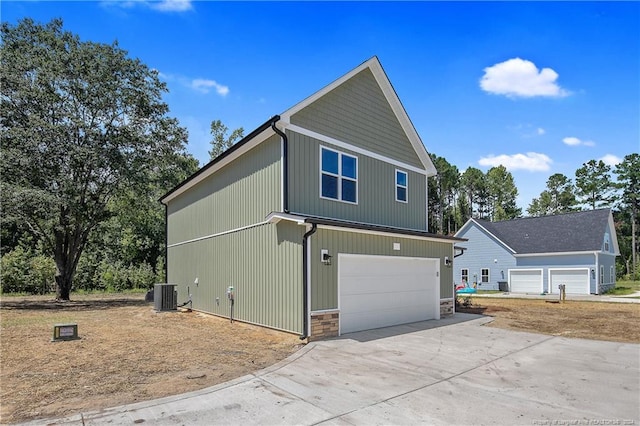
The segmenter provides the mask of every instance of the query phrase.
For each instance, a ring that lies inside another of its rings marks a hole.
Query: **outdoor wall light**
[[[326,265],[331,265],[331,260],[332,256],[329,253],[327,249],[322,249],[321,252],[321,262]]]
[[[452,263],[449,257],[447,256],[445,256],[444,261],[445,266],[451,267]]]

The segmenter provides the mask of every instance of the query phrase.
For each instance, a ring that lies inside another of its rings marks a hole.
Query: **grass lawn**
[[[617,281],[615,288],[614,288],[605,294],[614,295],[626,295],[634,293],[640,291],[640,280],[633,281],[627,280],[625,281]]]

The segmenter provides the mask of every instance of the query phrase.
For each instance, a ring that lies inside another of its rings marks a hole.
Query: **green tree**
[[[486,175],[487,189],[489,197],[489,204],[490,220],[495,221],[509,220],[521,216],[522,212],[516,203],[518,192],[513,176],[503,165],[499,165],[488,170]]]
[[[608,207],[613,203],[615,186],[611,179],[610,173],[611,167],[607,165],[601,160],[590,160],[577,170],[575,183],[576,187],[576,194],[580,202],[591,207],[592,210],[601,207]]]
[[[468,202],[465,204],[469,207],[468,217],[483,218],[485,213],[485,207],[487,203],[486,177],[481,170],[473,167],[468,167],[462,174],[460,180],[460,187],[461,191],[466,197]]]
[[[215,120],[211,122],[210,130],[212,137],[210,143],[212,147],[209,153],[211,161],[216,158],[221,154],[228,149],[233,146],[236,142],[244,137],[244,129],[241,127],[232,131],[232,132],[227,138],[228,127],[219,120]]]
[[[430,231],[436,233],[445,233],[449,234],[454,232],[455,224],[455,209],[456,207],[455,198],[459,185],[460,174],[456,166],[449,163],[445,158],[430,154],[438,173],[437,175],[429,179],[429,200],[428,207]]]
[[[638,211],[640,211],[640,154],[634,153],[625,156],[623,161],[615,166],[614,172],[617,176],[618,187],[621,189],[621,202],[625,209],[629,211],[631,226],[631,241],[632,275],[635,280],[637,269],[637,254],[638,250],[637,241],[637,231]]]
[[[560,173],[557,173],[550,176],[546,184],[546,189],[542,192],[538,198],[534,198],[527,210],[529,216],[541,216],[559,214],[574,211],[577,203],[573,185],[571,179]]]
[[[54,259],[56,267],[55,277],[58,299],[68,300],[77,266],[90,235],[98,225],[114,215],[111,205],[114,196],[125,188],[144,180],[147,172],[157,167],[167,156],[184,150],[187,134],[176,120],[167,116],[168,108],[161,98],[168,88],[158,79],[158,72],[131,58],[115,42],[111,45],[82,41],[75,35],[63,29],[63,20],[56,19],[43,26],[25,18],[15,26],[2,23],[2,43],[0,47],[1,133],[3,144],[3,154],[0,160],[4,211],[23,222]]]

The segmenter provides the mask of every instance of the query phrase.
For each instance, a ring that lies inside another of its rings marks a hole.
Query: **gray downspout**
[[[304,340],[308,337],[307,333],[308,325],[307,316],[308,308],[308,302],[307,304],[308,296],[308,271],[310,266],[308,263],[307,249],[308,243],[308,238],[312,235],[317,231],[317,226],[314,222],[311,229],[304,234],[303,239],[302,245],[303,257],[303,332],[301,336],[300,335],[300,340]]]
[[[276,122],[279,117],[277,117],[276,121],[272,122],[271,126],[275,133],[281,136],[283,140],[283,192],[283,209],[284,213],[289,213],[289,203],[288,182],[289,182],[288,175],[289,177],[288,168],[288,139],[285,133],[276,127]]]

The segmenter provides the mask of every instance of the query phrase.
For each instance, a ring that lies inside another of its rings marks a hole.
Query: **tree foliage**
[[[627,272],[635,278],[637,274],[637,264],[638,242],[637,234],[638,226],[638,213],[640,210],[640,154],[634,153],[625,156],[623,161],[616,165],[614,172],[617,176],[618,187],[621,191],[621,204],[622,210],[626,212],[629,218],[631,239],[629,251],[624,251],[621,246],[621,256],[626,262]],[[629,271],[628,264],[629,259],[632,263],[632,267]]]
[[[601,160],[590,160],[576,171],[576,181],[575,179],[576,193],[580,202],[591,207],[591,209],[602,207],[610,206],[614,200],[614,194],[615,186],[611,179],[610,172],[612,168]]]
[[[211,149],[209,153],[211,161],[216,158],[225,151],[233,146],[236,142],[244,137],[244,129],[241,127],[237,129],[233,130],[231,134],[227,136],[229,128],[219,120],[215,120],[211,122],[210,131],[213,139],[210,141]]]
[[[559,172],[550,176],[546,184],[546,189],[542,192],[538,198],[534,198],[527,209],[527,213],[531,216],[539,216],[552,215],[570,212],[575,210],[577,204],[574,187],[572,180]]]
[[[115,42],[111,45],[81,41],[76,35],[63,30],[63,21],[56,19],[42,26],[26,18],[14,26],[2,23],[0,86],[1,90],[1,133],[3,144],[3,153],[1,163],[4,213],[26,226],[38,241],[42,241],[45,252],[53,256],[56,266],[57,297],[68,300],[77,265],[93,230],[115,214],[112,203],[116,195],[126,188],[136,188],[150,170],[158,169],[167,157],[184,150],[187,134],[176,120],[167,116],[168,108],[161,98],[167,87],[158,78],[158,73],[135,59],[131,59]]]

